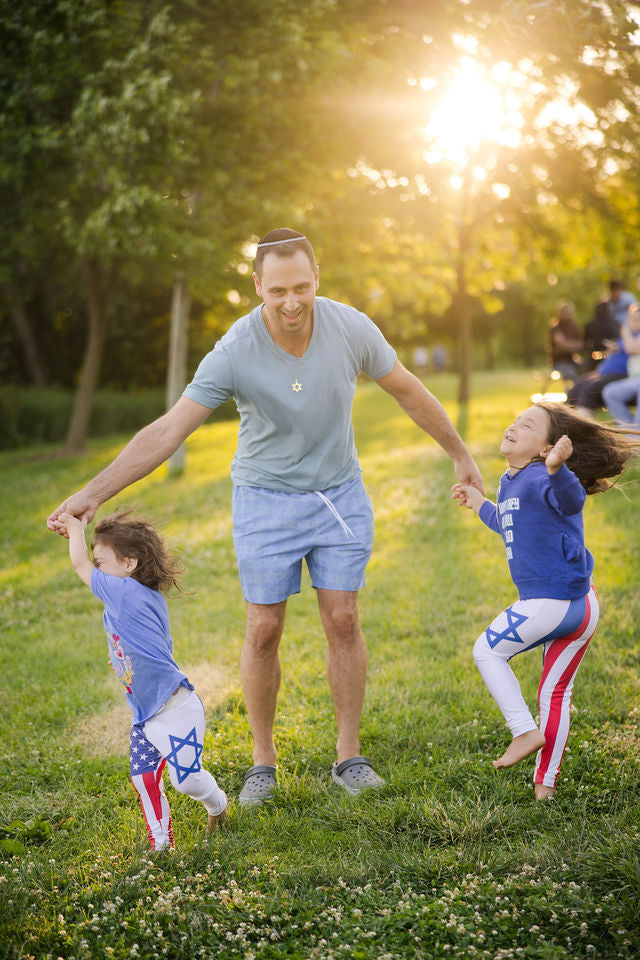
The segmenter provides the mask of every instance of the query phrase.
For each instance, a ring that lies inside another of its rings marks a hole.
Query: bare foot
[[[555,798],[556,789],[540,784],[535,783],[534,786],[535,796],[536,800],[542,800],[546,799],[551,800]]]
[[[539,730],[535,729],[520,735],[514,738],[502,756],[493,762],[493,765],[496,769],[510,767],[531,754],[537,751],[545,745],[545,737]]]
[[[208,817],[207,834],[208,834],[224,826],[228,821],[227,811],[226,809],[217,815],[213,815],[209,814]]]

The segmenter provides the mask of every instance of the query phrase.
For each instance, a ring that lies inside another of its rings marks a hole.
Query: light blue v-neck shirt
[[[240,415],[238,445],[231,469],[232,480],[238,485],[253,485],[269,489],[294,492],[326,489],[356,478],[360,472],[354,440],[351,413],[357,377],[361,370],[376,380],[390,373],[397,355],[373,322],[364,314],[344,304],[318,296],[315,301],[313,333],[303,359],[284,352],[273,342],[262,318],[262,304],[238,320],[203,359],[183,395],[212,409],[234,396]],[[296,381],[302,386],[298,393],[291,387]]]

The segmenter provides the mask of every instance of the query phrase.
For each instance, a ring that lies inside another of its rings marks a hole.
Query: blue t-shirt
[[[610,305],[612,314],[616,320],[621,326],[625,324],[627,320],[628,311],[630,306],[637,303],[637,299],[630,291],[622,290],[617,301],[611,299],[607,300]]]
[[[156,713],[180,684],[193,689],[192,685],[173,659],[173,646],[166,601],[162,594],[129,577],[122,578],[94,569],[91,576],[91,590],[105,605],[103,620],[107,635],[111,663],[126,696],[135,724],[143,723]]]
[[[597,368],[597,375],[621,374],[626,377],[628,370],[628,365],[629,355],[625,350],[623,338],[619,338],[616,342],[618,350],[610,354],[601,361]],[[634,339],[640,336],[640,331],[629,331]]]
[[[314,302],[312,336],[303,358],[293,356],[277,347],[265,325],[261,305],[237,321],[201,362],[184,395],[212,409],[234,396],[240,415],[238,445],[230,473],[234,483],[290,492],[323,490],[355,479],[360,473],[354,441],[351,413],[358,374],[363,371],[376,380],[391,372],[397,355],[368,316],[349,306],[318,296]],[[299,390],[291,388],[297,382]]]
[[[543,462],[533,462],[512,476],[507,471],[500,480],[496,505],[486,500],[480,510],[480,518],[491,529],[501,534],[505,543],[510,574],[522,600],[536,598],[579,599],[589,592],[594,564],[593,558],[585,546],[582,513],[586,493],[576,476],[565,464],[551,476]]]

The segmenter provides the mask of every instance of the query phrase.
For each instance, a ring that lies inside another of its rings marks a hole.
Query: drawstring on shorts
[[[323,502],[328,508],[340,524],[344,532],[347,539],[351,536],[352,538],[356,539],[355,535],[348,525],[341,516],[337,509],[330,499],[325,496],[321,491],[315,490],[314,492]]]

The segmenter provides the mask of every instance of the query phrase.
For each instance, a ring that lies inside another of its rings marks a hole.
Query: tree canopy
[[[544,326],[559,296],[573,298],[585,321],[612,273],[633,281],[637,270],[638,177],[638,4],[578,0],[526,3],[516,0],[363,1],[359,0],[227,4],[224,0],[136,3],[131,0],[39,0],[11,3],[0,4],[0,175],[3,187],[0,212],[5,238],[0,260],[4,313],[0,327],[0,368],[5,378],[70,385],[146,386],[164,382],[171,296],[176,280],[188,284],[191,300],[191,365],[254,299],[251,280],[252,242],[276,225],[302,228],[314,242],[321,264],[321,291],[365,309],[399,347],[440,339],[460,348],[459,367],[467,381],[473,356],[533,360],[541,358]],[[473,328],[484,349],[471,351]]]

